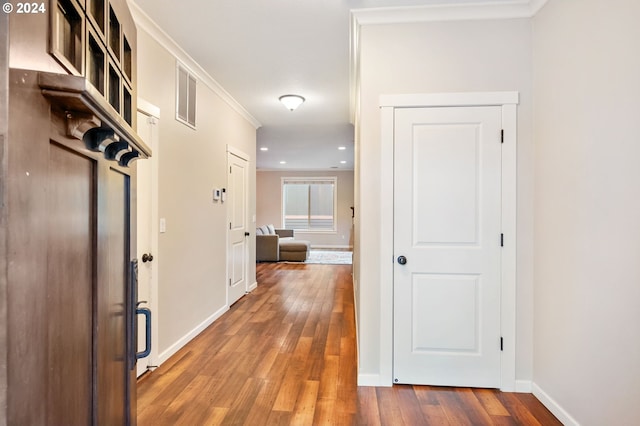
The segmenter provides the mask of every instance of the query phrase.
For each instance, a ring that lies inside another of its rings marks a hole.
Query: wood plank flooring
[[[238,302],[223,316],[159,368],[138,383],[138,425],[352,425],[558,425],[562,424],[531,394],[502,393],[496,390],[418,386],[395,386],[391,388],[356,387],[356,345],[351,266],[262,263],[257,268],[258,288]]]

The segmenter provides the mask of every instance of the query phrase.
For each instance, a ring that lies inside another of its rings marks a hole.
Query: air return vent
[[[176,116],[177,120],[195,129],[196,125],[196,93],[197,81],[194,75],[189,72],[184,66],[179,63],[177,65]]]

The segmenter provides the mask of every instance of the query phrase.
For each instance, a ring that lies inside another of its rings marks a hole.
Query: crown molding
[[[518,18],[529,18],[535,15],[548,0],[512,0],[503,2],[463,3],[459,4],[441,4],[405,7],[357,9],[352,9],[351,13],[358,25],[387,24],[467,20],[511,19]]]
[[[238,102],[203,68],[183,49],[156,23],[132,0],[128,0],[129,7],[135,23],[139,30],[143,30],[153,38],[174,57],[188,68],[197,78],[217,95],[234,110],[250,123],[257,129],[263,125],[255,118]]]
[[[536,15],[538,12],[549,0],[530,0],[530,4],[531,14],[532,17]]]

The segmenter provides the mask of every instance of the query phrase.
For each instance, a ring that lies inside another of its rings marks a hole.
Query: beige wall
[[[381,333],[391,334],[391,324],[380,324],[381,290],[379,269],[381,241],[379,232],[370,232],[381,228],[379,205],[388,198],[380,192],[380,126],[379,95],[384,94],[458,92],[518,91],[521,95],[518,110],[518,218],[516,379],[530,381],[532,374],[532,325],[533,263],[532,259],[533,229],[533,150],[531,134],[532,97],[531,92],[531,24],[529,18],[512,20],[444,22],[362,26],[360,37],[360,112],[356,129],[356,157],[360,195],[356,201],[357,227],[356,267],[359,344],[359,375],[372,383],[385,369],[385,363],[391,362],[382,353],[390,348],[381,348]]]
[[[351,208],[354,204],[354,171],[283,172],[279,171],[257,171],[257,192],[256,196],[257,204],[256,212],[257,216],[256,226],[273,224],[277,227],[282,227],[282,202],[281,179],[285,177],[324,177],[328,176],[337,177],[337,233],[312,233],[296,232],[296,237],[310,241],[313,247],[348,247],[353,245],[352,238],[352,213]]]
[[[535,267],[534,380],[537,395],[544,397],[542,391],[581,425],[640,425],[640,185],[640,24],[640,2],[633,0],[551,0],[534,19],[535,166]]]
[[[226,148],[228,144],[251,156],[249,179],[250,204],[248,214],[248,222],[255,212],[255,128],[202,82],[198,82],[197,105],[197,131],[175,120],[175,96],[176,58],[143,30],[138,31],[138,82],[139,96],[161,109],[159,131],[159,218],[166,218],[166,233],[159,234],[159,252],[157,258],[159,270],[159,352],[161,356],[197,327],[206,322],[215,314],[226,308],[226,255],[227,205],[212,202],[212,189],[227,187]],[[249,283],[255,283],[255,237],[251,237]]]

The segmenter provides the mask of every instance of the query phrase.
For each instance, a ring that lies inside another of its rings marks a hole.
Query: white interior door
[[[394,382],[400,383],[500,388],[501,362],[500,317],[501,265],[501,107],[452,107],[448,108],[418,108],[396,109],[394,139],[394,257]]]
[[[148,308],[152,311],[151,334],[151,354],[137,361],[137,376],[143,374],[150,366],[154,366],[155,354],[157,327],[157,241],[156,237],[157,207],[158,123],[158,119],[138,110],[137,122],[138,126],[137,132],[143,140],[152,150],[152,156],[147,160],[136,162],[137,168],[137,232],[138,286],[138,301],[146,303],[140,303],[139,308]],[[143,352],[146,347],[146,325],[144,316],[138,314],[137,318],[138,328],[138,352]]]
[[[228,182],[226,196],[229,226],[228,235],[228,282],[229,286],[228,293],[228,305],[232,304],[242,297],[247,291],[248,247],[248,231],[247,216],[248,202],[247,198],[248,190],[248,160],[228,151]]]

